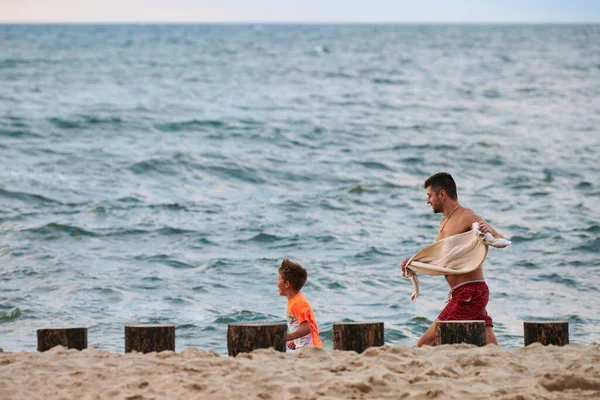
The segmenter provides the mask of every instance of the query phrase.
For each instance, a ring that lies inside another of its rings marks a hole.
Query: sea
[[[0,25],[0,346],[6,351],[35,351],[37,328],[88,327],[88,346],[115,352],[124,352],[124,325],[161,323],[176,324],[176,351],[194,347],[227,354],[226,331],[231,322],[285,322],[287,299],[279,296],[276,285],[278,265],[286,257],[307,267],[309,278],[302,291],[313,307],[325,349],[332,347],[332,324],[343,321],[380,321],[385,323],[385,343],[394,346],[413,346],[444,306],[449,288],[443,277],[421,276],[421,296],[411,304],[411,282],[400,275],[400,262],[435,240],[441,216],[427,205],[423,181],[441,170],[454,175],[460,200],[513,242],[507,249],[490,249],[483,269],[491,294],[488,308],[501,347],[523,347],[523,321],[568,320],[571,343],[600,342],[600,25],[242,24]]]

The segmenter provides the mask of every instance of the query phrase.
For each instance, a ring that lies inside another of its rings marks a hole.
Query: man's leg
[[[486,326],[486,344],[493,344],[498,345],[498,343],[495,335],[491,326]]]
[[[416,347],[420,347],[425,345],[430,346],[436,346],[436,335],[437,337],[436,327],[438,320],[436,319],[423,335],[419,340]]]
[[[437,318],[419,340],[416,347],[420,347],[425,345],[430,346],[437,346],[436,339],[437,341],[436,335],[437,337],[436,326],[438,321]],[[491,344],[498,345],[496,337],[491,326],[486,326],[486,344]]]

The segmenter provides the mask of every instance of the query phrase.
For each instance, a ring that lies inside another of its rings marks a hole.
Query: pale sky
[[[215,22],[373,22],[405,22],[409,23],[426,22],[474,23],[481,22],[532,22],[537,23],[550,22],[565,23],[588,22],[600,22],[600,0],[309,0],[0,0],[0,22],[8,23],[39,22],[196,22],[204,23]]]

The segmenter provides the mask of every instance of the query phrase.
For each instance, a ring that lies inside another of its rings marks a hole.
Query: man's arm
[[[474,222],[478,222],[479,226],[479,230],[483,233],[490,232],[494,238],[504,238],[504,236],[497,231],[492,227],[482,218],[478,215],[471,211],[465,215],[465,222],[469,229]]]

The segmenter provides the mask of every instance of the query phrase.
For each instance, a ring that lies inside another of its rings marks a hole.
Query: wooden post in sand
[[[228,352],[229,356],[235,356],[240,353],[247,353],[256,349],[269,348],[273,348],[278,351],[285,352],[286,348],[285,336],[287,327],[286,323],[237,323],[228,325],[227,342]]]
[[[361,353],[370,347],[378,347],[384,345],[384,322],[343,322],[343,323],[333,323],[333,337],[334,341],[333,350],[354,351]]]
[[[437,336],[437,345],[450,344],[458,344],[462,343],[471,344],[478,346],[486,346],[486,328],[485,321],[481,320],[474,320],[470,321],[438,321],[436,326]]]
[[[37,337],[38,345],[37,350],[41,352],[47,351],[56,346],[59,345],[72,349],[82,350],[87,348],[87,328],[57,328],[53,329],[37,329]]]
[[[539,322],[524,322],[524,345],[527,346],[533,343],[538,342],[544,345],[552,345],[561,346],[569,344],[569,339],[568,322],[564,321],[541,321]]]
[[[125,352],[128,353],[134,351],[143,353],[169,351],[175,351],[175,325],[165,324],[151,324],[149,325],[135,325],[125,326]]]

